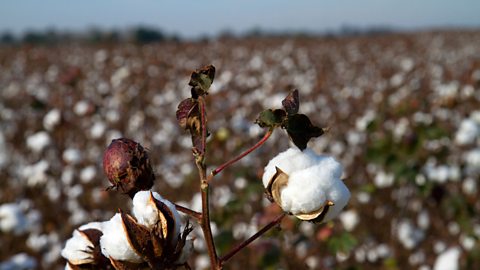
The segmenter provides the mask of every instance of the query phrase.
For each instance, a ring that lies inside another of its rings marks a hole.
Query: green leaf
[[[273,109],[268,109],[261,112],[255,122],[261,127],[267,127],[274,128],[282,125],[283,121],[284,121],[286,116],[286,112],[284,110],[280,109],[272,110]]]
[[[209,65],[197,70],[193,72],[192,71],[191,78],[189,84],[192,88],[192,98],[196,99],[199,95],[200,96],[208,94],[208,91],[210,87],[213,82],[215,75],[215,68],[213,65]]]

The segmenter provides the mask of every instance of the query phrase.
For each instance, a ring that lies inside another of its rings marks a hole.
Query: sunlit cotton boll
[[[285,212],[289,212],[295,215],[302,214],[308,214],[317,211],[323,207],[329,202],[335,203],[330,208],[323,220],[326,221],[330,220],[337,216],[347,203],[350,197],[350,193],[348,189],[340,178],[343,171],[343,166],[332,157],[323,155],[318,155],[310,149],[302,151],[295,147],[281,153],[271,160],[266,167],[262,180],[265,187],[267,187],[271,178],[275,175],[277,167],[286,174],[288,175],[288,183],[281,191],[281,207]]]
[[[29,256],[25,253],[21,253],[17,254],[5,261],[0,263],[0,270],[22,270],[35,269],[37,266],[37,262],[34,258]]]
[[[143,262],[141,258],[131,247],[127,238],[127,234],[124,228],[121,216],[118,212],[107,222],[103,223],[103,234],[100,239],[100,243],[102,254],[108,258],[110,257],[116,260],[127,261],[135,263]]]
[[[151,201],[151,193],[155,200],[159,201],[166,205],[172,212],[174,216],[175,222],[175,226],[174,235],[178,236],[180,232],[180,224],[181,222],[179,213],[178,213],[174,204],[167,200],[162,198],[158,193],[149,191],[140,191],[135,194],[133,201],[133,216],[137,219],[138,223],[144,225],[149,228],[151,228],[156,225],[159,221],[160,214],[153,201]],[[176,237],[173,238],[175,241]]]
[[[439,255],[436,260],[433,269],[436,270],[458,270],[459,268],[459,260],[461,253],[460,248],[456,247],[453,247],[448,249],[444,252]]]
[[[474,120],[470,119],[464,119],[461,123],[459,128],[455,136],[455,142],[459,145],[464,145],[474,143],[475,141],[479,136],[480,132],[480,128],[479,126]]]
[[[17,235],[21,234],[27,231],[28,227],[27,220],[21,208],[18,204],[12,203],[7,203],[9,204],[4,204],[0,206],[0,230],[7,233],[12,232]]]

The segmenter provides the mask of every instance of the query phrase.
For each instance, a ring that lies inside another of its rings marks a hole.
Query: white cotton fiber
[[[305,214],[317,211],[324,206],[329,200],[335,204],[330,207],[323,221],[330,220],[337,216],[347,203],[350,197],[350,193],[348,189],[340,178],[343,171],[343,166],[332,157],[324,155],[318,155],[308,148],[302,152],[297,148],[291,148],[286,151],[281,153],[271,160],[265,168],[265,172],[262,180],[265,187],[267,187],[268,183],[275,173],[277,167],[289,176],[287,186],[281,190],[281,206],[284,211],[289,212],[295,215],[300,214]]]
[[[93,244],[90,241],[86,236],[82,234],[77,230],[74,230],[72,238],[68,239],[64,248],[61,252],[62,257],[63,257],[71,263],[74,264],[78,264],[89,263],[93,261],[93,254],[89,252],[94,248]]]
[[[433,269],[436,270],[458,270],[459,268],[459,261],[461,253],[461,252],[460,248],[456,247],[452,247],[447,250],[439,255],[436,260]]]
[[[140,191],[135,194],[133,201],[133,208],[132,212],[138,223],[144,225],[149,228],[152,228],[159,220],[159,214],[155,204],[151,203],[150,198],[150,192],[156,200],[161,202],[165,204],[172,212],[174,216],[175,222],[175,230],[174,232],[176,237],[172,238],[176,241],[177,237],[180,233],[180,222],[181,224],[180,216],[176,209],[174,204],[167,200],[162,198],[158,193],[149,191]]]
[[[477,138],[479,137],[480,133],[480,129],[479,124],[475,121],[469,118],[467,118],[462,121],[458,130],[455,137],[455,142],[459,145],[465,145],[469,144],[474,143]]]
[[[116,260],[127,261],[135,263],[139,263],[143,261],[140,256],[134,251],[128,242],[127,236],[122,221],[121,215],[117,213],[107,222],[103,223],[103,234],[100,240],[101,250],[104,256],[111,257]]]

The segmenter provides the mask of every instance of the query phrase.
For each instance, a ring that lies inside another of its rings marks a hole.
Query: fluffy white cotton
[[[180,233],[180,225],[181,223],[180,216],[176,209],[175,205],[169,201],[161,197],[157,192],[145,191],[140,191],[135,194],[133,201],[133,208],[132,212],[138,223],[144,225],[149,228],[152,228],[159,220],[159,211],[156,207],[150,200],[150,192],[155,199],[165,204],[172,212],[174,216],[175,222],[175,236],[178,236]],[[177,238],[173,237],[175,242]]]
[[[398,224],[397,231],[397,238],[406,249],[412,249],[416,246],[424,239],[425,235],[424,231],[414,226],[414,224],[409,220],[403,220]]]
[[[47,132],[43,131],[40,131],[28,137],[27,136],[26,143],[28,148],[35,152],[40,152],[45,148],[51,143],[51,139]]]
[[[459,268],[459,260],[461,253],[460,248],[456,247],[453,247],[448,249],[439,255],[436,260],[434,266],[433,270],[458,270]]]
[[[26,218],[21,207],[17,204],[12,203],[8,203],[0,206],[0,231],[8,233],[12,232],[17,235],[24,233],[28,228],[28,223]]]
[[[356,227],[359,222],[359,217],[357,211],[353,210],[343,212],[339,217],[341,222],[346,231],[351,231]]]
[[[350,193],[348,189],[340,178],[344,168],[333,157],[318,155],[309,149],[302,151],[297,148],[291,148],[286,151],[278,155],[270,161],[266,167],[262,180],[265,188],[276,171],[276,166],[289,175],[288,184],[281,191],[282,210],[296,214],[301,214],[310,213],[318,210],[326,204],[327,200],[334,203],[325,216],[324,221],[328,221],[337,216],[347,203],[350,197]]]
[[[0,263],[0,270],[22,270],[35,269],[37,266],[37,262],[35,258],[31,257],[25,253],[21,253],[17,254],[5,261]]]
[[[61,252],[62,257],[63,257],[71,263],[77,265],[75,264],[91,263],[93,260],[93,255],[90,251],[95,247],[86,236],[77,230],[74,230],[72,238],[68,239],[64,248]]]
[[[464,145],[474,143],[477,138],[479,137],[480,133],[480,127],[478,123],[472,119],[468,118],[462,121],[458,130],[455,136],[455,142],[459,145]]]
[[[73,236],[67,241],[65,246],[61,253],[62,257],[63,257],[71,263],[76,265],[78,264],[91,263],[94,259],[93,254],[90,252],[94,247],[93,243],[83,234],[79,231],[90,229],[95,229],[103,231],[103,223],[99,222],[92,222],[87,224],[83,225],[73,232]]]
[[[121,216],[118,212],[107,222],[103,223],[103,234],[100,239],[101,250],[104,256],[108,257],[112,257],[113,259],[138,263],[142,262],[141,258],[132,248],[128,242],[127,236],[124,228]]]
[[[54,129],[60,122],[61,118],[61,114],[59,109],[52,109],[44,116],[43,121],[43,125],[46,130],[50,131]]]

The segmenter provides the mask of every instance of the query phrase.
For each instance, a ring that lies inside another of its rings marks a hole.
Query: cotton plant
[[[103,171],[112,185],[106,189],[117,191],[131,198],[134,204],[130,215],[122,210],[107,221],[89,223],[78,228],[67,242],[61,254],[67,260],[66,269],[175,269],[179,268],[190,269],[189,258],[193,252],[194,238],[188,235],[194,229],[189,220],[194,220],[202,230],[211,269],[222,269],[229,260],[249,244],[279,224],[288,214],[302,221],[317,223],[330,221],[339,215],[350,199],[350,192],[342,180],[343,167],[334,157],[316,153],[306,146],[311,139],[323,135],[326,130],[312,124],[308,116],[299,112],[299,94],[297,90],[292,91],[282,102],[282,109],[266,109],[259,114],[255,123],[266,130],[265,135],[253,146],[207,173],[206,154],[206,139],[209,132],[207,127],[206,98],[215,76],[215,68],[211,65],[192,72],[190,83],[192,96],[184,100],[178,105],[176,116],[179,125],[191,134],[194,161],[199,173],[199,183],[201,203],[201,211],[196,211],[174,203],[162,197],[159,193],[152,191],[155,177],[147,150],[137,142],[126,138],[114,139],[105,151],[103,159]],[[220,256],[214,242],[210,215],[209,196],[213,179],[225,169],[263,145],[277,128],[285,130],[294,146],[272,158],[266,165],[262,179],[266,197],[281,208],[283,212],[249,238],[232,248],[227,253]],[[179,212],[186,214],[188,218],[184,221]]]

